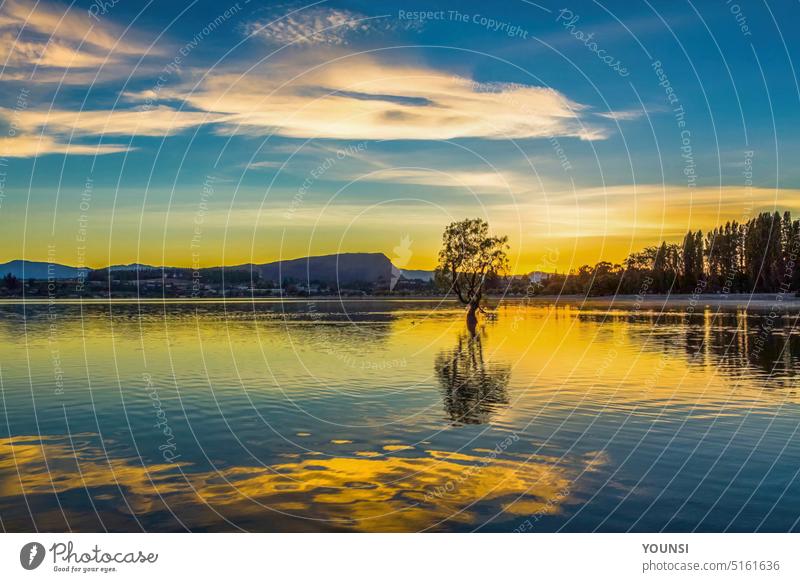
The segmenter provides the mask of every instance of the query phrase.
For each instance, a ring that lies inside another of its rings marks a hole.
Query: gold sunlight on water
[[[504,511],[513,515],[548,514],[558,512],[560,504],[567,501],[574,469],[565,469],[556,457],[514,455],[504,458],[483,454],[469,454],[427,450],[408,457],[361,458],[309,458],[266,466],[235,466],[207,472],[192,472],[188,464],[144,466],[134,459],[107,459],[104,451],[87,443],[92,435],[74,435],[75,447],[62,439],[27,436],[0,440],[0,495],[34,497],[85,491],[95,497],[97,488],[119,485],[125,496],[117,502],[119,511],[132,511],[138,518],[166,507],[177,514],[201,503],[233,522],[244,516],[271,510],[299,518],[318,520],[335,529],[406,531],[435,527],[439,521],[454,520],[466,524],[476,523],[477,515],[469,506],[479,500],[504,500]],[[603,464],[603,456],[591,455],[579,460],[584,470],[592,470],[592,464]]]

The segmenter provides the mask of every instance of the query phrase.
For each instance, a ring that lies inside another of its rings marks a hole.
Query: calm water
[[[800,397],[796,391],[800,340],[794,315],[770,320],[770,333],[763,332],[766,313],[710,310],[693,316],[507,303],[471,338],[455,305],[432,302],[318,302],[266,304],[0,306],[0,517],[4,530],[177,531],[183,530],[550,531],[783,531],[800,529]]]

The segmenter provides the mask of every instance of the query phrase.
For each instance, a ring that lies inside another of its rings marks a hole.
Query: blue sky
[[[443,225],[466,216],[481,216],[512,239],[512,261],[518,271],[555,267],[562,270],[603,259],[615,261],[646,244],[774,208],[800,211],[800,171],[797,164],[800,93],[795,71],[797,3],[715,2],[345,2],[120,2],[24,3],[17,0],[0,6],[0,39],[3,59],[0,143],[4,176],[0,198],[2,259],[45,259],[50,244],[60,263],[97,265],[131,261],[210,266],[345,251],[377,251],[392,256],[403,239],[412,251],[399,253],[410,268],[432,268]]]

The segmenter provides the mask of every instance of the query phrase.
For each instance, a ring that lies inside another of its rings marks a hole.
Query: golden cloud
[[[68,134],[83,136],[87,135],[162,136],[171,135],[180,131],[206,123],[220,121],[221,115],[205,112],[182,111],[166,106],[127,109],[71,111],[67,110],[28,110],[16,111],[0,108],[0,117],[14,120],[16,127],[25,132],[31,132],[43,129],[49,133]]]
[[[33,68],[70,69],[100,68],[105,65],[118,63],[127,57],[161,53],[158,49],[136,40],[124,29],[105,20],[101,23],[91,19],[86,11],[45,2],[27,3],[16,0],[6,0],[0,7],[0,57],[6,65],[2,78],[10,80],[20,77],[18,71],[8,71],[8,67],[27,71]],[[73,79],[71,75],[63,75],[57,79],[59,83],[69,83],[84,82],[87,78]]]
[[[73,143],[64,143],[51,136],[45,135],[23,135],[16,137],[0,137],[0,157],[11,158],[17,158],[34,157],[49,154],[99,155],[123,152],[129,149],[126,145],[110,144],[100,144],[92,145]]]

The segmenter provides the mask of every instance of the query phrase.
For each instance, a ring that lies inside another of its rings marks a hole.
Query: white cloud
[[[513,192],[520,186],[525,186],[526,182],[530,182],[534,179],[505,170],[491,171],[457,170],[439,170],[435,168],[388,168],[364,175],[363,180],[367,182],[379,182],[414,185],[463,188],[473,190],[477,193],[488,191]]]
[[[587,108],[550,88],[515,84],[481,85],[434,69],[383,62],[363,55],[336,59],[328,52],[328,62],[320,67],[320,59],[309,55],[272,61],[246,74],[220,72],[208,76],[200,86],[191,90],[164,92],[164,97],[186,100],[192,107],[229,116],[220,131],[225,133],[274,134],[296,138],[416,140],[443,140],[471,137],[488,139],[574,137],[586,140],[605,139],[607,129],[584,121],[582,115]]]
[[[256,162],[252,162],[246,165],[246,168],[251,170],[268,169],[277,169],[282,167],[284,163],[276,161],[260,161]]]
[[[636,110],[629,110],[617,111],[599,112],[595,115],[616,121],[629,121],[639,119],[644,115],[644,111],[640,109]]]

